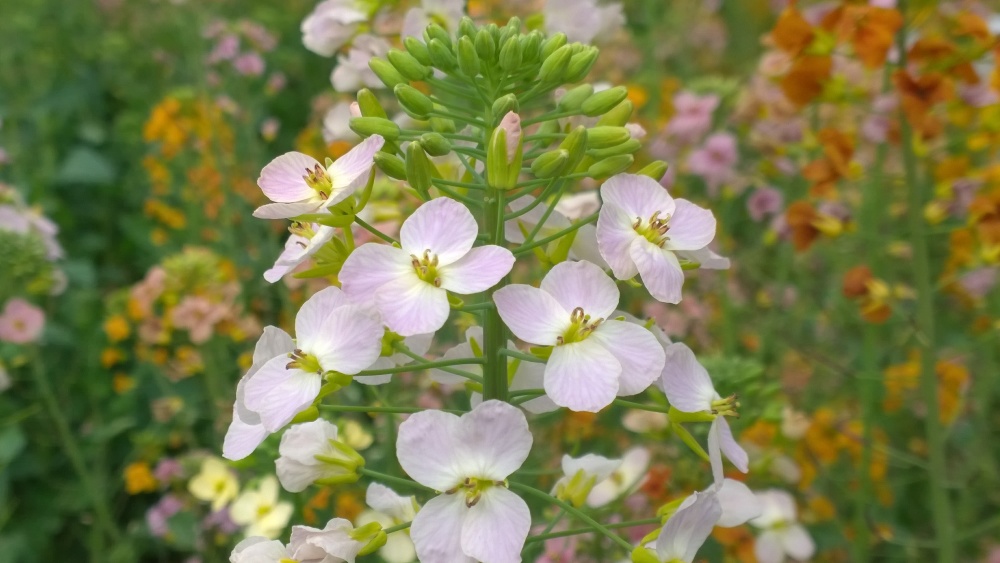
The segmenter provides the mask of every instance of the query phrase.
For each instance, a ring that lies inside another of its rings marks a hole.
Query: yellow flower
[[[102,367],[109,368],[121,362],[125,359],[124,353],[120,350],[116,348],[109,348],[102,349],[101,358]]]
[[[124,373],[120,372],[113,375],[112,386],[114,391],[119,394],[122,394],[134,388],[136,384],[133,378]]]
[[[373,435],[365,429],[361,424],[354,420],[348,419],[342,425],[342,438],[345,443],[356,450],[363,450],[369,447],[373,442]]]
[[[127,493],[131,495],[155,491],[157,486],[157,482],[148,463],[142,461],[138,461],[130,464],[125,468],[124,473],[125,488]]]
[[[103,328],[109,340],[114,343],[126,339],[130,333],[130,327],[128,321],[121,315],[114,315],[105,321]]]
[[[272,475],[262,479],[257,489],[245,491],[235,500],[230,508],[230,515],[234,523],[244,526],[245,537],[258,536],[273,539],[281,535],[293,512],[293,505],[287,501],[280,501],[278,479]]]
[[[235,475],[221,459],[213,457],[208,457],[203,462],[199,473],[192,478],[188,485],[189,492],[196,498],[206,502],[211,502],[212,511],[218,511],[235,498],[239,490],[239,484]]]

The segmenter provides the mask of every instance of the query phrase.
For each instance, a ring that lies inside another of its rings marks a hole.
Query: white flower
[[[417,482],[443,493],[427,502],[414,519],[410,530],[419,561],[453,563],[517,563],[531,524],[530,509],[519,496],[508,490],[505,479],[524,463],[532,444],[532,438],[523,412],[506,403],[490,399],[460,417],[439,411],[424,411],[413,415],[400,425],[397,442],[398,459],[406,473]]]
[[[387,356],[380,356],[368,369],[373,371],[378,370],[384,370],[405,365],[414,361],[412,357],[401,352],[397,352]],[[433,337],[433,333],[410,335],[403,339],[403,345],[413,353],[421,356],[429,350]],[[354,380],[366,385],[381,385],[389,382],[392,377],[391,373],[382,375],[356,376]]]
[[[354,117],[361,117],[360,109],[356,107],[358,102],[339,102],[330,108],[325,115],[323,120],[322,131],[324,142],[328,143],[332,143],[336,141],[351,141],[351,145],[358,140],[358,135],[349,128],[350,119]]]
[[[301,24],[301,30],[303,34],[303,44],[311,51],[322,56],[330,57],[354,36],[360,23],[365,22],[368,18],[367,14],[362,9],[358,0],[325,0],[316,6]]]
[[[302,306],[295,319],[296,337],[295,350],[290,354],[281,354],[269,360],[254,373],[245,378],[244,404],[247,409],[257,413],[264,428],[273,433],[290,422],[294,416],[311,405],[318,395],[325,373],[330,372],[352,375],[370,366],[380,354],[383,329],[380,322],[365,309],[351,303],[340,289],[332,286],[315,294]]]
[[[551,35],[560,32],[565,33],[570,42],[591,43],[596,37],[608,34],[622,27],[625,23],[621,3],[612,3],[605,6],[599,6],[597,0],[547,0],[543,9],[544,20],[547,33]]]
[[[377,57],[384,57],[392,46],[384,39],[372,35],[364,34],[356,37],[346,55],[338,55],[338,62],[331,75],[331,83],[336,91],[353,93],[363,87],[374,88],[381,88],[385,86],[368,66],[370,59]]]
[[[587,505],[594,508],[598,508],[611,502],[640,484],[644,480],[651,456],[648,449],[641,447],[634,447],[625,452],[619,466],[611,472],[610,476],[595,485],[587,497]]]
[[[442,197],[423,204],[403,222],[400,231],[400,248],[383,244],[367,243],[354,250],[345,262],[339,275],[345,293],[360,303],[377,309],[389,329],[403,336],[435,332],[444,325],[450,312],[448,292],[465,295],[485,291],[500,281],[511,269],[515,260],[512,252],[499,246],[489,245],[472,248],[479,231],[475,218],[465,206],[452,199]]]
[[[267,476],[261,481],[256,489],[246,490],[235,500],[230,508],[230,516],[233,522],[244,527],[246,537],[261,536],[270,539],[278,537],[284,529],[292,515],[293,505],[286,501],[280,501],[278,480],[273,476]]]
[[[553,494],[559,498],[570,501],[576,506],[581,506],[587,498],[595,485],[608,479],[624,462],[620,459],[610,459],[594,454],[587,454],[579,458],[574,458],[564,454],[561,464],[564,475],[556,483],[553,488]]]
[[[764,531],[757,539],[755,547],[755,555],[760,563],[780,563],[784,561],[786,554],[796,560],[808,560],[815,554],[815,544],[807,530],[798,522],[795,501],[789,493],[781,490],[773,489],[755,493],[762,509],[760,516],[750,520],[750,524]]]
[[[339,439],[337,426],[323,419],[318,420],[292,426],[283,434],[279,448],[280,457],[276,461],[277,476],[283,487],[290,492],[301,492],[311,484],[322,479],[327,479],[354,474],[349,468],[353,460],[333,445]],[[331,459],[346,462],[343,464],[331,463]]]
[[[537,239],[545,238],[571,226],[570,219],[579,219],[596,211],[596,207],[589,213],[579,214],[580,209],[589,207],[591,200],[588,194],[562,197],[535,237]],[[593,224],[585,224],[577,229],[570,247],[569,258],[591,262],[605,269],[608,265],[600,254],[597,243],[596,228]],[[531,233],[542,219],[547,207],[542,203],[522,215],[505,222],[505,238],[510,242],[519,244],[525,242],[525,233]],[[530,195],[510,202],[509,206],[512,212],[520,211],[535,201]]]
[[[188,482],[188,489],[194,497],[202,501],[211,502],[212,511],[219,511],[237,496],[239,489],[239,483],[233,471],[220,459],[213,457],[207,457],[203,461],[199,472]]]
[[[230,556],[230,563],[285,563],[292,561],[299,563],[354,563],[357,554],[366,544],[351,538],[352,526],[348,520],[337,518],[329,521],[322,530],[305,526],[293,526],[290,541],[287,547],[278,541],[259,536],[248,537],[236,545]]]
[[[656,379],[663,367],[664,352],[651,332],[632,323],[611,318],[620,298],[617,286],[598,266],[588,262],[562,262],[553,267],[543,279],[539,288],[518,284],[505,286],[493,293],[499,314],[515,336],[534,345],[553,347],[544,372],[544,388],[548,396],[558,405],[577,411],[597,412],[610,404],[616,396],[626,396],[641,393]]]
[[[422,39],[422,34],[426,27],[433,22],[443,26],[447,31],[455,31],[461,18],[465,15],[465,0],[422,0],[419,8],[412,8],[406,13],[400,34],[402,38],[410,36]]]
[[[720,451],[743,473],[748,472],[748,454],[734,439],[725,416],[735,414],[735,396],[723,400],[715,389],[707,372],[687,346],[681,343],[674,343],[666,347],[666,358],[662,379],[663,389],[671,406],[684,413],[707,413],[715,416],[709,432],[709,454],[711,458],[716,482],[721,482],[722,466]]]
[[[273,267],[264,272],[264,279],[271,283],[275,283],[298,266],[332,240],[335,234],[335,228],[314,223],[310,224],[294,223],[289,229],[290,235],[286,242],[284,249],[276,261]]]
[[[418,506],[413,496],[403,497],[391,489],[378,483],[370,483],[366,493],[366,504],[371,508],[359,514],[356,525],[360,526],[373,522],[379,522],[383,529],[410,522],[414,519]],[[415,560],[416,552],[408,531],[403,530],[388,535],[386,544],[379,549],[379,555],[389,563],[408,563]]]

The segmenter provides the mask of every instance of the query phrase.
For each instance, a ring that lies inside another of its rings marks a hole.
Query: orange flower
[[[328,487],[322,487],[317,493],[310,498],[302,509],[304,523],[308,525],[313,525],[319,522],[320,517],[316,513],[319,511],[325,511],[329,509],[330,505],[331,489]]]
[[[865,265],[859,265],[847,271],[843,280],[842,291],[845,296],[857,300],[861,308],[862,317],[869,322],[878,324],[886,321],[891,316],[892,310],[887,301],[890,296],[889,287],[881,280],[874,277],[869,267]]]
[[[103,328],[110,342],[118,342],[123,340],[129,336],[130,332],[130,326],[126,319],[121,315],[114,315],[105,321]]]
[[[884,64],[888,52],[893,44],[895,34],[903,25],[902,15],[895,9],[875,7],[867,5],[850,4],[838,7],[824,17],[821,26],[835,34],[839,39],[851,43],[855,53],[865,66],[872,68],[878,68]]]
[[[124,470],[123,477],[124,479],[126,492],[131,495],[135,495],[146,492],[152,492],[156,490],[157,482],[148,463],[141,461],[130,463]]]
[[[819,140],[823,147],[823,156],[805,166],[802,172],[803,176],[812,182],[810,192],[811,196],[829,198],[834,195],[835,184],[841,179],[846,177],[849,173],[850,162],[854,152],[853,140],[845,134],[835,129],[825,128],[818,133]]]
[[[942,125],[930,113],[934,105],[952,98],[952,86],[941,74],[931,73],[914,78],[907,71],[897,70],[893,75],[893,81],[900,93],[902,109],[908,121],[914,129],[926,137],[935,136],[939,131]]]
[[[813,41],[816,35],[814,29],[798,10],[793,2],[782,11],[771,34],[771,40],[776,47],[792,55],[801,55]]]
[[[101,357],[101,365],[106,368],[109,368],[121,362],[125,359],[125,355],[120,349],[109,347],[102,350]]]
[[[134,379],[124,373],[121,372],[114,374],[112,381],[112,387],[116,394],[122,394],[134,388],[136,384]]]
[[[824,55],[806,55],[798,58],[793,62],[790,70],[780,82],[780,86],[784,94],[790,101],[800,107],[805,106],[822,94],[825,82],[830,78],[832,70],[832,57]]]

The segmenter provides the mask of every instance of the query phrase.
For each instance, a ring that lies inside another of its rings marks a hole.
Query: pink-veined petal
[[[571,247],[570,257],[580,260],[584,260],[595,264],[603,270],[611,267],[600,253],[597,238],[595,225],[591,224],[587,224],[580,227],[577,232]]]
[[[518,367],[510,383],[510,390],[514,391],[530,389],[542,389],[544,384],[545,364],[522,361]],[[524,402],[519,405],[530,413],[538,414],[555,411],[559,408],[547,395],[541,396]]]
[[[440,266],[446,266],[460,259],[470,251],[478,233],[478,226],[471,212],[461,203],[446,197],[440,197],[423,204],[402,224],[400,231],[400,242],[403,250],[419,257],[428,250],[437,256]]]
[[[674,343],[667,346],[665,350],[665,362],[662,373],[662,382],[664,391],[671,406],[683,412],[692,413],[711,410],[711,403],[718,398],[718,394],[715,390],[708,372],[701,365],[689,347],[682,343]]]
[[[234,407],[233,419],[224,438],[223,449],[223,457],[234,461],[243,459],[250,455],[264,440],[270,433],[260,424],[249,424],[240,419]]]
[[[336,308],[347,305],[351,302],[339,287],[331,286],[320,291],[311,296],[301,307],[295,316],[295,333],[297,340],[297,347],[309,353],[313,353],[312,349],[321,345],[328,339],[329,335],[321,334],[324,321]]]
[[[441,287],[458,294],[472,294],[484,291],[497,284],[503,277],[509,273],[515,261],[513,254],[508,249],[498,246],[488,245],[471,249],[467,254],[458,260],[439,269]]]
[[[760,515],[761,511],[759,503],[755,495],[744,483],[730,479],[724,479],[716,494],[722,509],[722,513],[716,525],[722,527],[732,527],[741,525]]]
[[[636,218],[630,216],[622,209],[609,205],[601,207],[595,233],[599,253],[610,267],[616,278],[621,279],[630,279],[636,275],[638,271],[629,254],[629,248],[640,236],[633,227]]]
[[[428,501],[417,513],[410,528],[410,533],[419,561],[442,563],[475,563],[475,559],[464,554],[462,548],[462,529],[468,509],[465,505],[465,496],[460,494],[447,495],[443,494]]]
[[[299,202],[285,203],[277,203],[267,204],[257,208],[253,213],[254,217],[262,219],[283,219],[296,217],[300,215],[317,212],[323,207],[323,201],[317,198]]]
[[[556,404],[574,411],[597,412],[610,404],[617,394],[622,367],[614,355],[596,341],[589,339],[583,341],[557,346],[553,349],[545,370],[544,388],[547,394]]]
[[[601,324],[589,337],[599,342],[614,355],[621,365],[621,373],[618,392],[618,396],[629,396],[643,392],[660,376],[664,362],[664,350],[652,332],[639,325],[625,321],[609,320]]]
[[[686,563],[691,563],[699,550],[711,533],[722,512],[719,502],[714,494],[702,492],[696,493],[694,502],[680,509],[671,516],[663,527],[659,536],[656,541],[656,549],[658,557],[662,560],[667,561],[680,560]]]
[[[576,308],[581,308],[595,320],[599,318],[608,318],[618,306],[620,293],[614,281],[599,267],[592,263],[583,261],[579,262],[564,261],[554,266],[545,276],[540,285],[540,289],[550,294],[563,307],[567,314],[571,314]]]
[[[317,166],[323,167],[316,159],[299,152],[288,152],[275,158],[262,169],[257,183],[265,195],[272,201],[278,203],[291,203],[309,199],[318,194],[310,187],[303,178]]]
[[[246,407],[260,414],[261,424],[270,432],[274,432],[290,422],[293,417],[311,404],[318,394],[321,384],[320,374],[307,373],[297,369],[285,369],[290,359],[281,355],[266,363],[246,384]]]
[[[743,473],[748,473],[748,454],[733,437],[731,429],[725,417],[719,416],[713,423],[718,423],[719,446],[721,451],[729,461]]]
[[[619,208],[627,214],[633,222],[637,219],[649,220],[655,212],[659,211],[661,219],[675,213],[675,202],[666,189],[655,180],[647,176],[628,174],[619,174],[608,179],[601,187],[600,193],[605,207],[611,206]]]
[[[448,490],[460,484],[468,475],[462,475],[461,466],[465,445],[461,440],[461,423],[458,416],[435,410],[427,410],[412,415],[399,426],[396,444],[398,460],[403,469],[411,478],[425,486],[441,491]]]
[[[465,554],[484,563],[520,563],[521,559],[520,554],[531,526],[531,516],[529,507],[518,495],[503,487],[492,487],[484,491],[478,502],[468,510],[461,533],[461,546]]]
[[[716,220],[711,211],[700,207],[684,199],[677,199],[675,212],[668,222],[669,228],[666,234],[668,238],[664,246],[665,249],[693,251],[706,247],[714,238],[716,229]]]
[[[783,530],[779,531],[780,540],[785,552],[793,558],[797,560],[803,561],[811,559],[815,552],[815,543],[805,528],[799,524],[793,524]]]
[[[375,304],[383,318],[384,323],[391,330],[403,336],[434,332],[441,328],[447,320],[450,310],[446,291],[422,280],[421,281],[412,270],[405,275],[384,285],[375,293]]]
[[[522,284],[515,284],[501,288],[494,293],[493,298],[500,316],[514,335],[526,342],[539,345],[555,345],[559,336],[563,335],[570,325],[570,318],[565,310],[553,296],[543,290]]]
[[[343,290],[352,300],[362,305],[374,305],[376,291],[384,285],[414,271],[409,254],[391,246],[375,243],[366,243],[353,251],[346,260],[338,276]]]
[[[275,283],[290,271],[314,254],[331,240],[335,233],[335,228],[327,226],[319,226],[313,237],[308,239],[298,235],[290,235],[283,251],[276,261],[274,266],[264,273],[265,280],[271,283]]]
[[[675,304],[680,302],[684,280],[684,273],[677,258],[672,252],[664,250],[644,239],[640,238],[635,240],[629,248],[629,254],[638,269],[643,283],[654,298],[662,302]]]
[[[335,161],[329,169],[328,173],[333,183],[333,191],[340,193],[346,190],[346,194],[339,199],[342,199],[360,184],[359,180],[366,180],[374,164],[373,157],[384,145],[384,139],[378,135],[373,135],[360,143]]]
[[[717,484],[722,483],[724,478],[724,474],[720,441],[719,422],[722,417],[717,417],[711,424],[709,429],[707,442],[709,458],[713,477],[713,482]]]
[[[279,355],[287,354],[294,349],[294,343],[291,337],[283,330],[277,327],[268,325],[264,328],[262,335],[255,346],[253,357],[253,365],[259,367],[271,359]],[[251,368],[250,372],[257,371]]]
[[[463,475],[498,480],[503,480],[520,467],[527,457],[532,444],[532,438],[525,416],[521,410],[505,402],[489,399],[461,417],[461,441],[465,446],[461,463]]]
[[[357,305],[346,305],[334,309],[323,321],[317,334],[323,339],[315,344],[313,351],[325,371],[336,371],[344,374],[353,375],[371,366],[380,355],[384,330],[380,320],[367,313],[365,309]]]

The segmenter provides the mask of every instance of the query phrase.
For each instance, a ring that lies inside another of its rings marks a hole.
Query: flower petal
[[[718,422],[719,444],[721,450],[727,459],[743,473],[748,473],[748,454],[733,437],[731,429],[725,418],[720,416],[714,422]]]
[[[352,375],[371,366],[380,355],[384,331],[381,321],[368,314],[367,310],[357,305],[349,305],[336,308],[324,319],[318,334],[324,339],[312,349],[324,371],[335,371],[345,374]]]
[[[715,390],[709,375],[702,365],[698,362],[694,353],[684,343],[674,343],[667,346],[665,350],[665,362],[662,373],[662,382],[664,391],[671,406],[683,412],[692,413],[711,410],[711,403],[718,398],[718,394]]]
[[[449,563],[475,563],[475,559],[464,554],[462,548],[463,526],[468,509],[465,505],[465,496],[457,494],[449,495],[442,494],[428,501],[416,515],[410,528],[410,535],[415,547],[418,561]]]
[[[815,543],[805,528],[802,525],[796,524],[787,527],[779,533],[779,538],[785,552],[793,558],[802,561],[811,559],[815,552]]]
[[[501,288],[494,293],[493,298],[500,316],[516,337],[524,341],[538,345],[555,345],[558,337],[565,333],[570,324],[569,316],[557,300],[550,294],[540,289],[521,284],[515,284]]]
[[[355,249],[346,259],[338,276],[343,290],[350,299],[361,305],[374,305],[376,291],[385,284],[413,271],[410,257],[406,252],[388,245],[373,243],[366,243]]]
[[[308,352],[315,346],[326,340],[329,336],[321,334],[325,319],[338,307],[347,305],[351,302],[339,287],[331,286],[316,293],[303,303],[295,318],[295,333],[297,340],[297,347]]]
[[[309,199],[317,195],[316,191],[309,187],[304,178],[307,173],[314,170],[316,166],[323,167],[316,159],[299,152],[288,152],[275,158],[262,169],[257,183],[265,195],[272,201],[278,203],[291,203]]]
[[[725,270],[730,268],[731,264],[729,258],[724,257],[711,250],[707,246],[700,249],[677,251],[676,255],[680,258],[699,264],[699,269],[716,270]]]
[[[600,211],[596,228],[596,237],[599,253],[608,264],[617,279],[629,279],[637,275],[638,271],[629,254],[628,250],[632,243],[641,237],[633,228],[635,218],[630,216],[623,210],[610,205],[604,205]]]
[[[332,181],[334,192],[342,193],[341,200],[348,195],[359,185],[367,180],[368,174],[374,165],[373,158],[375,153],[379,151],[384,144],[384,139],[379,135],[373,135],[360,143],[335,161],[328,171]]]
[[[571,477],[580,471],[589,476],[596,476],[595,482],[601,482],[608,478],[610,475],[622,465],[623,460],[619,459],[610,459],[594,454],[586,454],[579,458],[575,458],[564,454],[561,463],[561,467],[565,476]]]
[[[612,206],[625,212],[633,222],[637,219],[648,220],[655,212],[659,211],[661,218],[675,213],[675,204],[674,200],[663,186],[648,176],[628,174],[619,174],[610,178],[601,186],[600,193],[605,207]]]
[[[465,554],[484,563],[521,563],[520,553],[524,546],[531,524],[530,510],[524,500],[514,493],[503,487],[492,487],[482,494],[479,501],[467,512],[461,534],[461,546]]]
[[[297,217],[297,216],[318,211],[322,208],[323,202],[317,198],[298,202],[288,203],[277,203],[267,204],[257,208],[253,213],[253,217],[264,219],[281,219]]]
[[[581,308],[594,319],[609,317],[617,307],[620,297],[620,293],[614,281],[599,267],[589,262],[583,261],[578,262],[564,261],[554,266],[545,276],[539,287],[554,297],[569,315],[577,308]]]
[[[610,268],[610,266],[600,253],[596,228],[594,224],[587,224],[581,226],[577,231],[571,247],[570,257],[579,260],[591,262],[598,266],[603,270]]]
[[[488,245],[471,249],[465,256],[450,264],[439,269],[441,283],[441,287],[458,294],[472,294],[484,291],[495,285],[506,275],[510,272],[516,259],[508,249],[492,245]]]
[[[716,494],[722,509],[722,513],[716,525],[722,527],[732,527],[741,525],[760,515],[761,511],[760,505],[755,495],[744,483],[730,479],[724,479]]]
[[[435,332],[441,328],[447,320],[450,312],[447,291],[417,278],[416,274],[411,270],[407,274],[382,286],[375,294],[375,304],[382,316],[385,324],[389,329],[403,336],[408,336],[424,333]]]
[[[754,547],[755,556],[759,563],[783,563],[785,560],[784,551],[779,532],[771,530],[768,530],[757,537]]]
[[[461,442],[461,424],[458,416],[440,411],[426,410],[412,415],[399,426],[396,444],[398,460],[403,469],[411,478],[425,486],[442,491],[450,489],[461,483],[466,476],[460,472],[464,446]]]
[[[643,392],[661,375],[664,362],[664,350],[652,332],[639,325],[625,321],[609,320],[600,325],[589,338],[597,340],[616,357],[622,367],[617,396],[629,396]]]
[[[711,211],[700,207],[684,199],[677,199],[676,204],[676,210],[668,222],[669,228],[664,248],[671,250],[684,250],[691,251],[704,248],[714,239],[716,228],[716,220]]]
[[[525,416],[521,410],[505,402],[494,400],[488,400],[475,407],[471,412],[462,415],[460,440],[464,447],[461,462],[463,476],[473,476],[498,480],[503,480],[519,468],[527,457],[533,441]]]
[[[253,357],[253,365],[258,368],[271,359],[277,356],[286,354],[294,350],[294,343],[291,337],[283,330],[274,326],[268,326],[263,329],[262,335],[255,346]],[[248,377],[257,370],[252,367],[247,375]]]
[[[662,560],[668,561],[679,559],[687,563],[691,563],[698,551],[712,531],[722,512],[719,502],[714,494],[703,492],[695,492],[695,502],[680,509],[672,515],[664,526],[656,542],[656,549],[658,557]]]
[[[664,250],[644,239],[635,239],[628,251],[640,274],[643,283],[654,298],[662,302],[675,304],[680,302],[684,278],[684,274],[677,258],[672,252]]]
[[[556,404],[576,411],[597,412],[610,404],[616,396],[619,386],[618,381],[623,368],[613,354],[596,341],[589,339],[584,341],[557,346],[553,349],[546,367],[544,385],[545,392]]]
[[[260,414],[261,424],[270,432],[275,432],[290,422],[294,416],[309,406],[319,393],[321,379],[319,375],[296,369],[286,369],[289,359],[280,355],[266,363],[246,384],[246,407]]]
[[[270,433],[260,424],[249,424],[241,420],[234,409],[233,419],[224,438],[223,449],[223,457],[234,461],[243,459],[250,455],[266,438]]]
[[[373,509],[379,512],[401,521],[405,521],[412,520],[415,513],[413,496],[405,496],[400,495],[390,488],[379,483],[374,482],[368,485],[366,492],[366,504]]]
[[[482,327],[472,326],[466,330],[466,341],[459,344],[449,349],[442,355],[441,360],[447,360],[473,358],[474,354],[470,341],[474,339],[481,350],[484,341]],[[432,368],[428,374],[432,380],[445,385],[453,385],[464,384],[467,379],[461,376],[450,373],[437,368]],[[481,364],[462,364],[451,367],[481,375],[483,369]]]
[[[522,361],[518,367],[511,381],[509,389],[515,391],[530,389],[541,389],[544,384],[545,365],[540,363]],[[559,408],[547,395],[543,395],[524,402],[519,405],[530,413],[538,414],[555,411]]]
[[[400,242],[403,250],[409,254],[420,256],[427,250],[436,255],[441,266],[446,266],[465,256],[472,247],[478,232],[478,226],[471,212],[461,203],[446,197],[440,197],[423,204],[406,219],[400,229]]]

